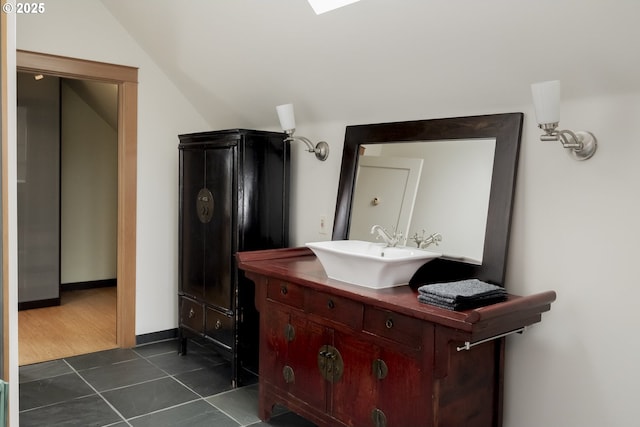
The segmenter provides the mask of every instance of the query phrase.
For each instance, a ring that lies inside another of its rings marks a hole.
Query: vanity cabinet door
[[[266,304],[265,309],[261,314],[263,330],[261,337],[263,341],[261,347],[260,374],[263,380],[271,383],[275,386],[297,398],[325,411],[326,407],[328,387],[318,368],[318,352],[328,343],[332,343],[332,331],[316,323],[311,322],[300,316],[278,308],[277,304]]]
[[[400,345],[381,345],[351,334],[345,334],[335,331],[334,336],[335,347],[340,351],[344,366],[344,373],[341,379],[333,383],[330,407],[330,414],[351,426],[376,426],[400,427],[416,425],[416,420],[425,420],[425,426],[432,416],[431,388],[428,384],[430,373],[426,368],[434,358],[423,351]]]
[[[296,397],[317,408],[327,411],[327,405],[330,383],[325,380],[319,368],[319,353],[325,349],[327,345],[333,342],[333,331],[319,324],[310,321],[303,317],[292,314],[290,318],[294,333],[293,339],[289,341],[287,365],[291,367],[295,376],[294,381],[287,384],[286,390]]]
[[[416,425],[416,420],[424,420],[420,425],[431,426],[432,415],[432,388],[429,381],[431,370],[425,368],[432,357],[422,352],[413,350],[406,352],[398,351],[389,347],[382,347],[378,356],[379,360],[378,364],[383,363],[387,370],[377,380],[377,390],[375,402],[375,410],[385,418],[387,427]]]
[[[346,334],[334,331],[334,343],[341,355],[344,367],[343,376],[333,383],[329,412],[336,418],[351,426],[374,426],[371,415],[375,407],[377,380],[373,374],[372,363],[377,357],[378,350],[376,346],[351,334]]]
[[[288,341],[286,335],[286,329],[290,322],[290,315],[286,312],[275,309],[274,304],[265,304],[264,309],[261,313],[261,331],[260,362],[260,375],[261,379],[282,388],[287,387],[283,377],[283,370],[287,360]]]

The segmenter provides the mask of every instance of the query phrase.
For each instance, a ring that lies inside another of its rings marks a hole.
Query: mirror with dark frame
[[[416,195],[409,205],[421,205],[420,200],[429,199],[431,212],[427,220],[423,211],[411,208],[408,215],[405,209],[401,227],[395,215],[390,224],[379,224],[401,230],[407,238],[425,228],[427,233],[444,231],[428,227],[436,223],[434,217],[450,218],[459,217],[466,199],[473,206],[474,222],[482,223],[469,230],[469,219],[459,218],[457,224],[438,223],[437,227],[447,230],[442,240],[468,242],[473,249],[454,248],[443,243],[442,252],[437,246],[426,249],[444,253],[442,257],[426,264],[416,272],[410,284],[416,286],[421,284],[474,277],[503,287],[518,158],[523,119],[522,112],[489,115],[348,126],[346,131],[332,240],[351,239],[365,240],[364,235],[373,224],[354,217],[361,191],[369,179],[361,166],[375,157],[366,155],[367,150],[375,155],[392,151],[394,156],[420,158],[420,168],[428,173],[430,180],[439,175],[444,176],[448,164],[448,177],[467,171],[474,157],[490,172],[484,189],[471,185],[471,180],[478,181],[477,176],[464,172],[468,183],[462,185],[459,177],[432,182],[429,191],[422,182],[413,191]],[[448,146],[448,154],[437,161],[433,158],[443,148]],[[439,202],[434,192],[434,188],[446,196]],[[377,204],[378,200],[375,196],[371,204]],[[419,150],[415,147],[424,147],[426,151]],[[432,173],[436,166],[439,172]]]

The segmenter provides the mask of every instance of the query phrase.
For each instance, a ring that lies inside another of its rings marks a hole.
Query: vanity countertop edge
[[[328,278],[322,266],[310,249],[305,247],[240,252],[236,254],[238,267],[244,271],[250,279],[256,279],[255,275],[270,277],[304,286],[313,290],[352,299],[374,307],[399,313],[458,330],[462,339],[473,342],[514,331],[540,322],[542,313],[550,310],[551,303],[556,299],[555,291],[547,291],[527,296],[509,294],[506,301],[466,311],[453,311],[418,302],[417,297],[418,292],[407,285],[383,289],[371,289],[335,280]]]

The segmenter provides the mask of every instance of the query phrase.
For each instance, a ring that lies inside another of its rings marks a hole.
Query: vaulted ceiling
[[[547,0],[525,1],[501,0],[365,0],[317,16],[305,0],[200,0],[196,1],[142,0],[131,1],[101,0],[106,7],[164,71],[211,124],[263,127],[278,126],[274,105],[293,101],[299,119],[321,122],[349,119],[352,123],[417,118],[498,110],[520,105],[529,99],[529,83],[554,78],[563,80],[563,97],[584,97],[640,90],[640,55],[636,46],[640,40],[640,27],[636,23],[640,8],[638,0]]]

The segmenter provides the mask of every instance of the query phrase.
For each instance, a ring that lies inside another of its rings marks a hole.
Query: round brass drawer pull
[[[386,427],[387,425],[387,420],[385,415],[383,411],[377,408],[376,408],[372,411],[371,415],[374,427]]]
[[[215,323],[215,329],[217,330],[221,329],[222,325],[222,323],[218,318]]]
[[[389,318],[388,318],[385,323],[385,326],[389,329],[391,329],[392,328],[394,324],[393,319]]]
[[[333,300],[331,299],[329,299],[327,303],[327,307],[330,309],[334,309],[335,308],[335,304]]]
[[[287,295],[288,292],[287,287],[283,285],[282,287],[281,285],[281,294],[283,295]]]
[[[286,383],[294,383],[295,381],[295,375],[292,367],[285,365],[283,369],[283,376]]]
[[[193,308],[191,308],[188,315],[189,318],[194,318],[195,316],[195,312]]]
[[[384,360],[381,359],[377,359],[373,361],[372,366],[372,370],[374,377],[380,380],[383,379],[387,376],[388,372],[388,367]]]

